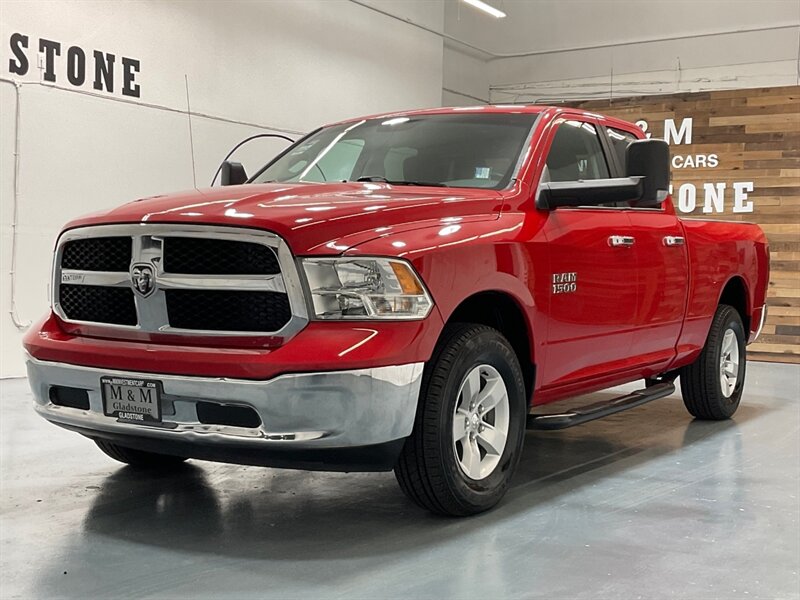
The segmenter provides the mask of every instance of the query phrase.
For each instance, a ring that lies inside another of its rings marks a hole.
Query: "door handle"
[[[685,243],[685,238],[680,236],[666,236],[662,239],[665,246],[683,246]]]
[[[629,247],[633,246],[635,242],[635,238],[631,236],[613,235],[608,238],[608,242],[609,246],[616,247]]]

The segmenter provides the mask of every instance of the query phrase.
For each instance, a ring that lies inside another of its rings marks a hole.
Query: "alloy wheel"
[[[719,372],[722,395],[726,398],[730,398],[734,391],[738,382],[739,366],[739,347],[735,332],[731,329],[727,329],[724,334],[721,347]]]
[[[467,374],[460,387],[453,417],[453,444],[457,460],[463,473],[473,480],[485,479],[493,472],[499,463],[506,445],[509,428],[509,400],[507,388],[500,373],[490,365],[484,364],[475,367]]]

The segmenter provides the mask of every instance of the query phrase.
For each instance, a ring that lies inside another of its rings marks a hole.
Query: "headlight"
[[[302,262],[312,297],[314,313],[318,319],[419,319],[426,317],[432,306],[432,301],[414,270],[406,261],[387,258],[360,257],[356,258],[306,258]]]

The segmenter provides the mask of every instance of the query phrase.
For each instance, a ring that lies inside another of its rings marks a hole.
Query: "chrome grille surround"
[[[165,334],[238,337],[268,336],[288,339],[301,330],[308,322],[308,311],[295,261],[287,244],[281,237],[271,232],[253,229],[221,226],[140,223],[81,227],[65,231],[58,239],[54,256],[51,290],[51,306],[55,314],[65,322],[85,327],[87,332],[123,339],[142,339],[142,334]],[[169,326],[165,291],[171,289],[275,292],[287,295],[291,311],[290,319],[277,331],[229,331],[205,329],[183,329]],[[273,275],[196,275],[165,272],[163,266],[163,238],[189,237],[252,243],[267,246],[277,257],[281,272]],[[127,288],[134,291],[138,325],[121,325],[92,321],[79,321],[68,317],[59,302],[59,289],[62,284]],[[119,236],[130,236],[133,244],[130,269],[117,272],[65,269],[61,267],[64,247],[67,242],[83,239]],[[154,290],[145,296],[134,290],[131,272],[134,266],[151,265],[155,275]]]

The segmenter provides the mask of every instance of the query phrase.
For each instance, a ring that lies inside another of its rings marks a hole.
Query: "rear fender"
[[[749,321],[750,337],[758,326],[761,314],[760,309],[764,306],[769,278],[769,250],[763,231],[756,225],[740,222],[688,220],[682,220],[687,239],[689,255],[690,280],[684,328],[677,347],[678,351],[674,366],[681,366],[694,360],[705,344],[713,317],[726,289],[727,285],[736,278],[740,278],[745,291],[745,311]]]

